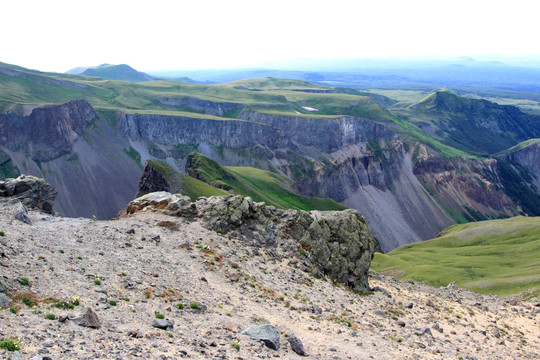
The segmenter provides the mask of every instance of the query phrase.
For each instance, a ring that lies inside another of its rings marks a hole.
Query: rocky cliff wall
[[[86,126],[90,124],[97,116],[96,112],[86,100],[74,100],[62,105],[39,108],[34,109],[29,116],[20,116],[13,114],[0,114],[0,144],[11,150],[24,153],[34,161],[48,161],[71,152],[73,143],[84,131]]]
[[[503,158],[512,163],[516,163],[522,166],[528,170],[532,176],[532,183],[537,187],[535,188],[540,189],[540,141],[524,148],[509,154],[503,156]]]

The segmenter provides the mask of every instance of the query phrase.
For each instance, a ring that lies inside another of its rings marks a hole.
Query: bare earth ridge
[[[287,340],[296,336],[304,345],[309,359],[540,359],[539,299],[534,301],[478,294],[454,287],[435,289],[420,283],[402,282],[386,276],[372,275],[369,281],[374,294],[362,296],[328,279],[319,279],[299,269],[300,260],[280,247],[269,249],[252,247],[238,239],[207,230],[198,222],[165,215],[157,211],[142,211],[118,220],[104,221],[55,217],[34,211],[29,212],[32,226],[13,219],[11,204],[0,203],[0,229],[5,233],[0,238],[0,278],[13,302],[5,309],[0,310],[0,339],[21,339],[20,359],[37,357],[57,359],[246,359],[269,358],[300,359]],[[254,324],[271,324],[281,332],[281,348],[273,351],[261,341],[252,339],[240,332]],[[100,328],[82,327],[73,318],[84,313],[88,307],[94,310],[101,324]],[[57,308],[53,304],[63,300],[70,303],[79,298],[79,304],[72,309]],[[168,329],[155,328],[156,315],[172,322]],[[19,355],[0,348],[1,359],[15,359]]]

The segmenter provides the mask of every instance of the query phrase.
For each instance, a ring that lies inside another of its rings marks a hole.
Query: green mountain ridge
[[[186,165],[186,172],[192,177],[200,180],[214,187],[235,193],[250,197],[255,201],[260,202],[262,201],[269,205],[285,209],[289,208],[300,210],[343,210],[347,208],[331,199],[305,197],[297,194],[292,187],[293,181],[285,176],[275,173],[250,167],[224,167],[220,165],[215,161],[199,153],[191,153],[188,157]]]

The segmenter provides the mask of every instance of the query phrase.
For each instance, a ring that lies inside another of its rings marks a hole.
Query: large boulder
[[[15,179],[9,178],[3,181],[0,180],[0,197],[8,197],[13,202],[21,202],[25,207],[30,208],[37,209],[50,214],[53,214],[53,209],[54,201],[57,195],[56,189],[42,179],[33,176],[25,175],[21,175]]]
[[[129,203],[123,214],[130,214],[145,209],[163,210],[168,215],[200,220],[203,226],[222,234],[229,233],[256,247],[276,248],[280,246],[289,251],[288,256],[295,254],[302,257],[309,270],[322,275],[327,275],[359,292],[369,292],[368,272],[377,242],[371,234],[369,228],[361,214],[357,210],[331,211],[304,211],[279,209],[261,202],[256,204],[251,198],[238,195],[202,198],[192,203],[188,197],[161,192],[148,194]]]

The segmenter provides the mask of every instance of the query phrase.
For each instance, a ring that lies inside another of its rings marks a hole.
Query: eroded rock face
[[[357,210],[331,211],[312,211],[284,210],[254,202],[250,198],[238,195],[223,197],[200,198],[195,202],[191,202],[188,197],[164,192],[157,192],[148,194],[132,201],[121,214],[128,215],[144,209],[164,210],[168,215],[200,219],[204,227],[223,234],[231,233],[252,246],[271,248],[282,246],[288,249],[291,255],[298,254],[305,258],[304,261],[314,273],[326,274],[360,292],[370,292],[367,274],[375,249],[376,243],[362,215]]]
[[[42,179],[33,176],[25,175],[21,175],[15,179],[11,178],[4,181],[0,181],[0,197],[8,197],[13,201],[17,202],[19,201],[27,207],[41,210],[49,214],[53,214],[53,209],[54,201],[57,195],[57,191]]]

